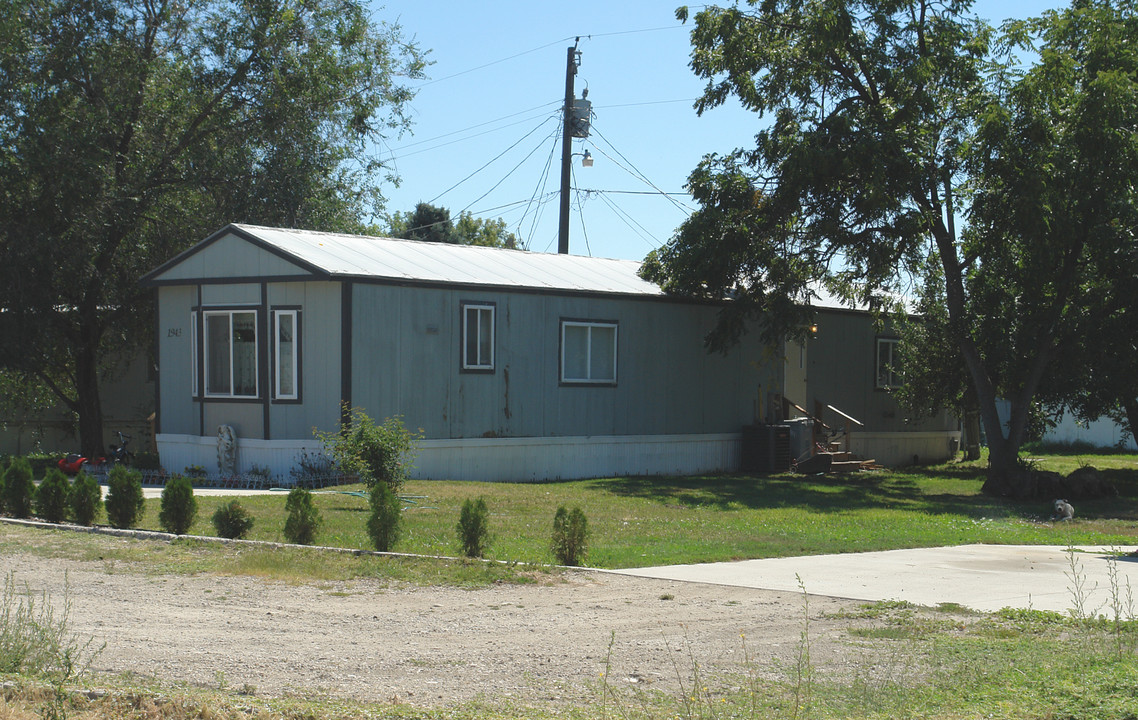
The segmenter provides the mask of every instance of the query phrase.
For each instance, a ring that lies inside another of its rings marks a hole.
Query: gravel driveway
[[[291,585],[246,577],[145,575],[119,565],[37,557],[16,553],[0,558],[0,570],[36,592],[45,591],[54,599],[70,596],[70,628],[107,645],[94,664],[96,672],[136,674],[201,685],[254,688],[259,695],[320,694],[431,707],[484,698],[532,703],[590,700],[611,657],[610,683],[675,690],[677,674],[687,675],[696,662],[705,677],[729,678],[742,667],[744,651],[769,670],[773,657],[792,662],[803,626],[804,604],[801,594],[577,572],[547,584],[495,586],[475,591],[448,587],[386,586],[366,579],[339,584]],[[850,621],[833,619],[829,614],[855,603],[812,596],[809,603],[813,662],[838,662]]]

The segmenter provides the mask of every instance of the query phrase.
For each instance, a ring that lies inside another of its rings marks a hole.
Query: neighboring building
[[[264,466],[284,474],[302,452],[319,450],[312,431],[336,429],[344,405],[362,408],[377,420],[396,415],[425,434],[414,474],[418,477],[515,481],[639,474],[694,473],[738,468],[743,426],[778,418],[783,392],[796,402],[822,400],[863,421],[861,451],[882,461],[947,458],[957,426],[947,415],[912,432],[885,388],[876,388],[878,353],[892,338],[877,338],[868,314],[823,309],[817,334],[802,355],[762,346],[754,332],[726,355],[707,353],[702,340],[715,324],[718,305],[670,298],[637,275],[637,262],[237,225],[230,225],[147,275],[142,281],[157,288],[158,448],[163,466],[174,472],[192,464],[216,468],[217,427],[229,425],[238,437],[238,467]]]
[[[141,352],[117,365],[112,373],[103,373],[99,387],[104,429],[103,448],[118,442],[117,431],[131,435],[130,449],[135,452],[154,451],[150,418],[154,412],[155,385],[153,368],[148,359],[149,352]],[[0,453],[18,455],[35,452],[64,453],[79,451],[78,424],[76,416],[61,402],[45,411],[32,413],[10,412],[0,417]]]

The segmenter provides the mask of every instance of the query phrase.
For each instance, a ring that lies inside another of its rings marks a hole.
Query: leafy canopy
[[[382,137],[400,134],[409,124],[404,110],[413,93],[400,81],[422,76],[424,57],[396,26],[370,20],[370,10],[361,0],[199,0],[189,3],[166,0],[0,0],[0,265],[0,367],[40,383],[78,415],[84,453],[97,454],[103,440],[97,378],[123,353],[146,344],[152,317],[148,293],[138,286],[137,278],[231,220],[327,230],[355,231],[383,206],[380,184],[390,178],[372,151]]]
[[[926,348],[963,370],[941,372],[943,397],[911,397],[914,406],[963,396],[960,379],[975,395],[992,448],[992,465],[997,474],[1010,468],[1037,398],[1061,398],[1065,380],[1055,359],[1082,346],[1103,326],[1095,318],[1133,316],[1133,294],[1121,290],[1136,270],[1133,233],[1138,167],[1135,88],[1136,3],[1077,0],[1070,9],[1007,25],[999,33],[970,14],[967,2],[755,0],[729,8],[707,7],[693,17],[691,66],[708,83],[696,106],[701,113],[734,98],[764,119],[752,147],[706,157],[688,181],[701,208],[682,225],[671,242],[647,258],[642,273],[671,292],[720,300],[729,298],[708,341],[712,348],[728,347],[753,322],[772,344],[801,333],[811,316],[807,303],[823,291],[870,309],[888,309],[902,292],[931,301]],[[1038,52],[1039,61],[1025,69],[1012,54],[1025,46]],[[1011,400],[1011,422],[1005,428],[995,408],[998,396]],[[1114,326],[1131,340],[1136,326]]]

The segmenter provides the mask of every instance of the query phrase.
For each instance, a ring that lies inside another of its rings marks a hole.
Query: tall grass
[[[86,670],[101,648],[94,648],[91,639],[85,642],[67,629],[71,602],[65,597],[58,611],[46,593],[37,596],[26,587],[20,591],[13,574],[5,575],[3,592],[0,596],[0,672],[50,678],[65,681]]]

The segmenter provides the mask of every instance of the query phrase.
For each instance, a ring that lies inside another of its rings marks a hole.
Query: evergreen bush
[[[234,539],[243,539],[253,527],[254,519],[235,499],[218,507],[212,517],[212,522],[219,537]]]
[[[17,518],[28,518],[31,514],[33,497],[35,492],[32,469],[28,461],[23,457],[13,459],[4,475],[3,506],[8,514]]]
[[[159,522],[165,531],[178,535],[183,535],[192,527],[197,511],[197,503],[194,495],[192,481],[187,477],[178,475],[171,479],[165,486],[162,492]]]
[[[372,540],[376,550],[383,552],[392,550],[401,536],[402,504],[398,497],[386,483],[379,482],[375,484],[370,493],[369,503],[371,508],[371,514],[367,522],[367,531]]]
[[[104,503],[109,523],[114,527],[120,529],[133,527],[141,518],[144,506],[144,499],[141,483],[141,473],[127,468],[120,464],[116,464],[111,468],[108,478],[108,491]]]
[[[567,511],[565,507],[561,506],[557,510],[554,517],[551,544],[552,552],[559,565],[576,566],[582,565],[587,555],[587,537],[588,533],[586,516],[580,508],[574,508],[572,512]]]
[[[68,511],[68,499],[70,488],[70,483],[62,471],[57,468],[52,468],[46,471],[45,477],[36,490],[34,502],[36,515],[47,522],[58,523],[62,522],[66,519]]]
[[[100,510],[102,496],[102,490],[97,480],[81,470],[75,478],[71,486],[68,498],[68,502],[72,519],[79,525],[91,526],[97,518]]]
[[[316,534],[321,523],[321,516],[313,501],[312,493],[306,489],[297,487],[290,492],[286,501],[286,510],[288,514],[284,528],[284,534],[288,542],[295,544],[308,545],[314,542]]]
[[[488,523],[488,513],[485,501],[480,498],[474,502],[468,499],[463,504],[457,529],[460,545],[465,556],[475,558],[483,557],[490,544],[490,537]]]

